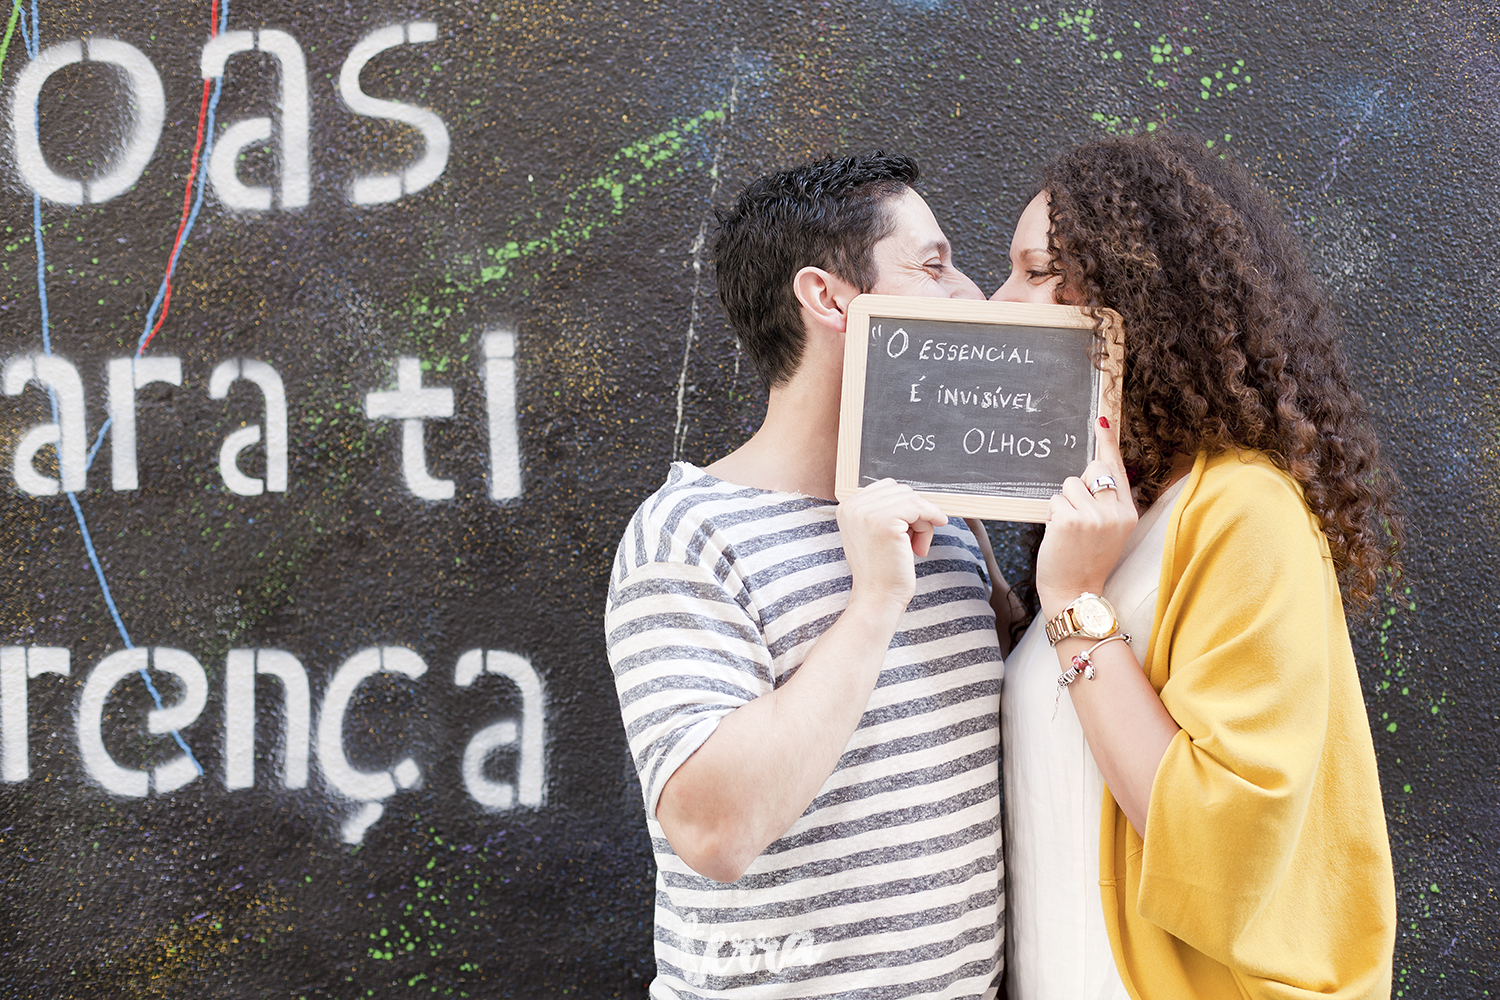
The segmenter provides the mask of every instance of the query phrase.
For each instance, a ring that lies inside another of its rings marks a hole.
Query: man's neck
[[[839,387],[837,380],[813,378],[811,372],[802,372],[787,384],[770,390],[766,417],[756,434],[738,449],[706,468],[707,472],[729,483],[833,500],[838,433]]]

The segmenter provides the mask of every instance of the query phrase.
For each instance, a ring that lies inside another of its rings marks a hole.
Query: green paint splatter
[[[21,14],[21,0],[15,0],[13,9],[6,28],[3,40],[0,40],[0,68],[3,68],[3,64],[19,18]]]
[[[574,188],[566,197],[562,217],[548,233],[525,240],[513,240],[484,251],[494,262],[480,269],[479,282],[504,281],[513,275],[517,262],[541,255],[564,255],[580,244],[589,240],[609,220],[620,216],[639,199],[645,188],[660,183],[656,178],[648,180],[647,175],[680,154],[687,137],[725,119],[728,110],[720,106],[681,122],[672,122],[667,129],[623,147],[607,160],[602,171]]]
[[[1028,15],[1016,10],[1026,28],[1036,33],[1046,27],[1056,41],[1084,44],[1107,72],[1121,74],[1135,83],[1114,89],[1134,97],[1141,110],[1130,112],[1099,107],[1090,113],[1090,119],[1109,134],[1135,134],[1152,131],[1187,114],[1198,113],[1207,101],[1233,96],[1253,82],[1244,59],[1231,59],[1214,65],[1200,46],[1191,43],[1207,31],[1211,18],[1205,15],[1204,25],[1182,28],[1177,34],[1157,33],[1153,37],[1138,19],[1113,31],[1106,30],[1093,8],[1067,8],[1055,13],[1040,13],[1033,9]]]

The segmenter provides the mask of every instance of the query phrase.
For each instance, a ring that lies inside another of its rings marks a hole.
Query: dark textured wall
[[[756,425],[764,395],[727,333],[701,249],[712,211],[758,173],[819,153],[882,146],[919,157],[927,195],[971,275],[989,290],[1002,279],[1011,228],[1047,151],[1103,131],[1187,126],[1247,163],[1288,207],[1348,321],[1348,350],[1405,484],[1411,536],[1406,587],[1353,626],[1383,778],[1401,904],[1396,987],[1402,997],[1487,997],[1499,966],[1495,551],[1500,425],[1495,367],[1500,46],[1495,7],[1481,3],[1069,5],[911,1],[785,3],[231,0],[226,29],[279,29],[306,58],[305,88],[287,84],[287,39],[271,32],[229,59],[221,85],[204,86],[199,60],[210,31],[211,0],[23,0],[3,36],[0,336],[16,391],[0,399],[0,674],[6,679],[0,819],[0,996],[302,997],[639,995],[650,973],[651,857],[604,653],[600,624],[607,569],[622,524],[676,456],[700,462],[722,454]],[[339,79],[352,50],[378,28],[415,23],[357,73],[359,92],[433,111],[451,143],[439,175],[384,182],[395,201],[351,195],[356,177],[400,174],[441,145],[411,125],[354,114]],[[137,484],[116,475],[115,444],[132,382],[125,361],[111,408],[109,368],[156,330],[141,358],[180,358],[180,379],[136,388]],[[286,479],[279,487],[263,391],[247,377],[211,393],[215,368],[236,358],[269,364],[286,391]],[[11,459],[57,402],[64,441],[102,442],[88,470],[43,444],[18,478]],[[86,36],[88,58],[59,66],[39,89],[40,145],[23,133],[28,65]],[[148,59],[163,95],[129,87],[105,39],[124,41]],[[123,149],[156,109],[163,125],[143,169]],[[202,129],[222,147],[214,183],[193,168]],[[282,706],[301,669],[309,680],[308,720]],[[225,438],[254,425],[260,436],[221,469]],[[403,435],[418,432],[428,483],[403,457]],[[169,303],[154,306],[181,230]],[[519,496],[502,475],[512,451],[519,459]],[[998,530],[1005,558],[1019,563],[1011,530]],[[307,738],[307,782],[294,764]]]

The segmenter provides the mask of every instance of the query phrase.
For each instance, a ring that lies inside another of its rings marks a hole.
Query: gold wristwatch
[[[1118,626],[1114,610],[1107,600],[1095,594],[1085,592],[1068,605],[1059,615],[1046,623],[1045,631],[1050,643],[1054,646],[1063,639],[1075,636],[1084,636],[1097,640],[1113,634]]]

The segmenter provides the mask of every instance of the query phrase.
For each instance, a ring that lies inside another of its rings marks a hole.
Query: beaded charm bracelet
[[[1121,640],[1130,644],[1131,636],[1127,633],[1116,633],[1096,642],[1093,646],[1071,658],[1071,666],[1059,675],[1057,683],[1057,695],[1081,676],[1090,681],[1094,679],[1096,671],[1091,658],[1093,653],[1101,646],[1110,641]],[[1057,697],[1054,698],[1054,719],[1056,714]]]

